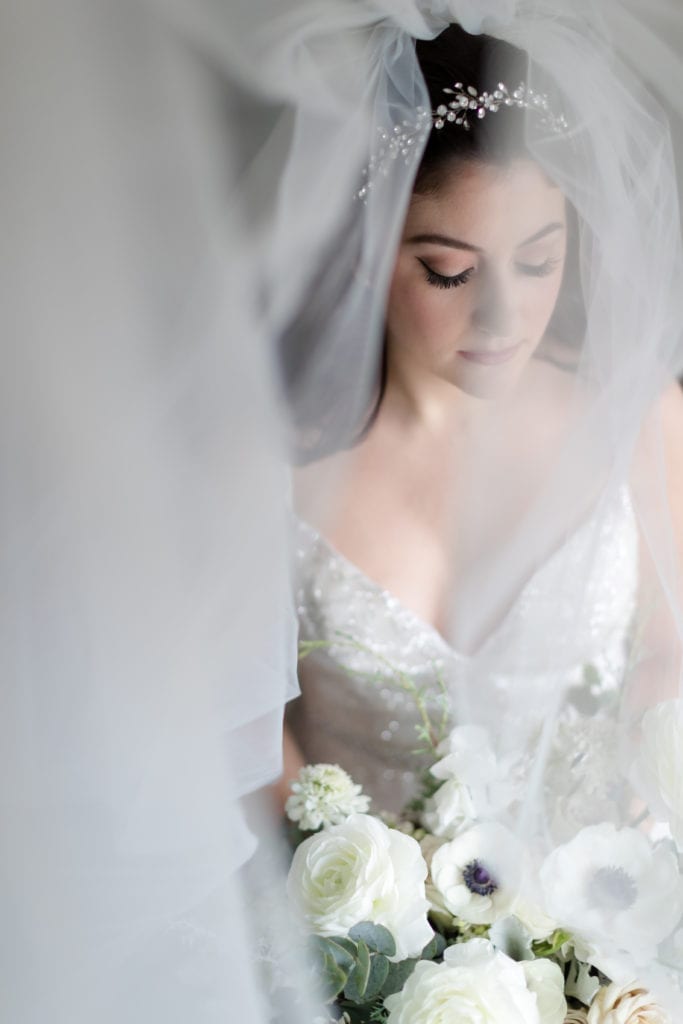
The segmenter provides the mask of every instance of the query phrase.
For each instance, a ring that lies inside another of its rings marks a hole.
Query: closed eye
[[[546,259],[542,264],[531,264],[517,263],[516,266],[520,272],[529,276],[538,277],[544,277],[552,274],[557,267],[562,263],[562,259],[558,257]]]
[[[444,289],[456,288],[467,283],[474,272],[474,267],[469,268],[459,274],[451,276],[446,276],[438,273],[431,268],[422,259],[418,258],[418,261],[425,270],[428,283],[436,287]]]

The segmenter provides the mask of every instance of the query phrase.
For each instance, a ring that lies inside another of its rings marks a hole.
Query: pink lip
[[[507,362],[515,356],[520,347],[521,343],[502,350],[459,351],[458,354],[468,361],[483,365],[497,365]]]

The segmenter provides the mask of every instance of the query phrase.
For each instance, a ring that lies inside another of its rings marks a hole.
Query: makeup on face
[[[542,338],[556,304],[563,273],[566,245],[566,217],[564,196],[530,160],[505,169],[479,164],[461,166],[436,194],[413,197],[394,273],[387,312],[389,351],[407,369],[410,362],[472,394],[487,394],[487,378],[500,378],[503,385],[517,377]]]

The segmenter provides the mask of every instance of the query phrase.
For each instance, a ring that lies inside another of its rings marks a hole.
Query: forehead
[[[534,162],[524,160],[501,166],[473,162],[456,165],[451,173],[444,174],[437,191],[428,195],[413,195],[406,220],[405,236],[424,233],[439,233],[453,236],[485,250],[503,246],[515,247],[551,221],[565,222],[565,197]]]

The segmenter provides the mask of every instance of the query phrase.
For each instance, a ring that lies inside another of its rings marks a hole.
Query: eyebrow
[[[409,244],[429,243],[482,254],[483,249],[470,243],[444,235],[431,233],[413,236],[407,240]],[[565,229],[565,225],[560,222],[553,222],[548,224],[519,244],[516,248],[521,248],[537,241],[556,231]]]

